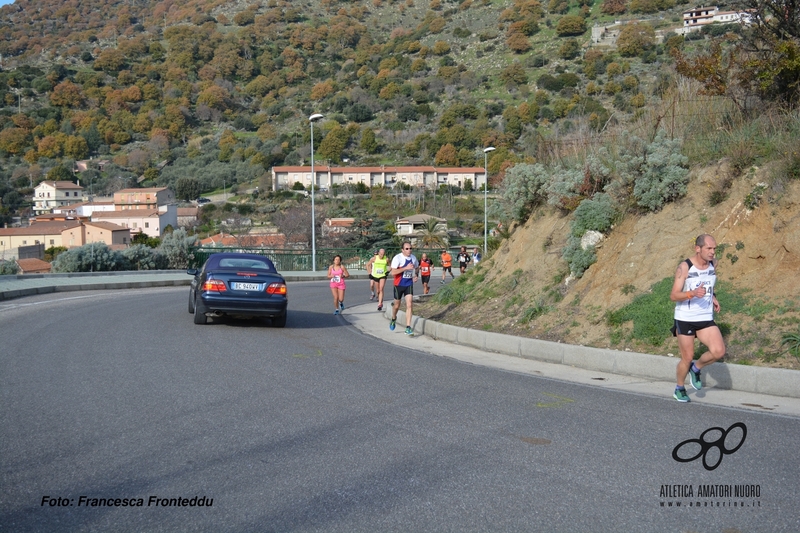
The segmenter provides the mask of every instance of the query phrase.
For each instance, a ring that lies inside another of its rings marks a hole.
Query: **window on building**
[[[137,229],[137,223],[135,222],[132,223],[132,228],[135,229]]]
[[[54,246],[54,239],[51,239],[49,243],[52,246]]]
[[[150,226],[149,227],[149,222],[145,222],[144,226],[145,228],[149,228]]]

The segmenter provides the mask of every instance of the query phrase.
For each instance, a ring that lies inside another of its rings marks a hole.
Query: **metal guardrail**
[[[194,252],[194,258],[190,263],[190,267],[198,268],[203,265],[210,255],[215,253],[232,252],[249,253],[268,257],[274,264],[278,271],[312,271],[312,255],[308,250],[285,249],[274,249],[250,247],[199,247]],[[317,249],[316,260],[318,270],[326,270],[336,255],[342,256],[344,265],[348,268],[364,269],[371,255],[371,251],[351,248],[343,249]]]
[[[278,271],[312,271],[312,254],[309,250],[286,249],[275,249],[251,247],[199,247],[193,251],[194,258],[189,261],[189,268],[198,268],[202,266],[211,254],[217,253],[230,252],[249,253],[268,257],[274,264]],[[317,249],[316,265],[318,270],[326,271],[336,255],[341,255],[343,264],[349,269],[365,269],[367,263],[372,256],[373,249],[367,250],[352,248],[338,248],[334,249]],[[439,249],[416,249],[415,253],[418,259],[423,252],[436,261],[439,255]],[[399,248],[386,248],[386,255],[391,259],[395,254],[400,253]]]

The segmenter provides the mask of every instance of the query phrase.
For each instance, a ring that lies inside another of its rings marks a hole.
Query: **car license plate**
[[[249,283],[233,282],[233,290],[250,291],[257,291],[261,288],[259,283]]]

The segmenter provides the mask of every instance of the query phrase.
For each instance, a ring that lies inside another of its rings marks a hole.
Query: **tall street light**
[[[488,153],[493,152],[496,148],[491,146],[484,149],[484,168],[485,172],[484,195],[484,245],[483,254],[485,258],[488,251],[488,222],[487,207],[488,201],[487,197],[488,193]]]
[[[317,113],[311,115],[309,119],[311,131],[311,203],[312,211],[311,215],[312,221],[312,271],[316,273],[316,253],[315,230],[315,182],[316,180],[314,164],[314,130],[313,126],[314,122],[324,117],[322,114]]]

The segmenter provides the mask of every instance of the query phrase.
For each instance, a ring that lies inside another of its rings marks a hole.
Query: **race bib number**
[[[405,279],[409,279],[413,278],[414,275],[413,270],[408,270],[403,272],[403,278]]]
[[[338,275],[337,275],[333,277],[332,280],[335,283],[339,283],[341,281],[341,277]]]
[[[384,274],[384,270],[381,268],[377,268],[375,273],[379,275]]]

